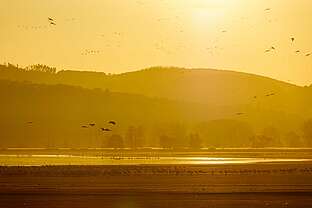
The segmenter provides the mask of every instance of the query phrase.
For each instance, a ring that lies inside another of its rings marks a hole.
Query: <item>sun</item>
[[[196,4],[196,7],[193,7],[190,11],[190,18],[191,22],[190,23],[193,28],[193,29],[202,31],[209,30],[207,31],[212,31],[216,29],[224,20],[226,15],[227,15],[226,10],[223,8],[225,7],[217,6],[221,4],[220,3],[216,4],[209,4],[209,8],[207,4],[207,3],[203,4]],[[202,2],[207,2],[207,1],[202,0]]]

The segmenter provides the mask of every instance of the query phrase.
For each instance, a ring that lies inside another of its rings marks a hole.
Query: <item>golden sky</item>
[[[312,56],[306,56],[312,49],[312,0],[154,0],[1,0],[0,21],[1,30],[0,37],[0,63],[8,62],[25,66],[38,63],[50,65],[62,69],[92,70],[115,73],[136,70],[151,66],[175,66],[195,68],[207,68],[228,69],[263,75],[302,85],[312,84]],[[53,18],[56,25],[49,24],[48,17]],[[291,41],[291,36],[295,38],[294,42]]]

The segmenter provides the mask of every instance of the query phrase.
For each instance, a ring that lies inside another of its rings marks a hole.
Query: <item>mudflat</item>
[[[182,155],[176,154],[169,156],[164,153],[158,158],[148,158],[148,164],[134,164],[141,161],[141,154],[129,158],[125,152],[122,157],[110,159],[115,154],[107,154],[100,158],[94,150],[82,157],[77,154],[70,154],[65,150],[63,155],[74,155],[67,158],[58,153],[56,158],[52,153],[46,151],[29,154],[28,149],[23,152],[5,152],[1,158],[0,175],[0,207],[12,208],[19,207],[57,208],[88,207],[92,208],[103,207],[199,207],[218,207],[222,208],[245,207],[312,207],[312,166],[310,150],[287,152],[270,152],[261,150],[251,153],[248,149],[244,158],[235,157],[236,150],[220,153],[220,158],[215,159],[208,157],[206,153],[195,153]],[[183,156],[183,164],[178,164]],[[166,160],[173,160],[168,164],[160,164],[169,162]],[[232,156],[234,159],[224,159]],[[272,159],[265,157],[269,154]],[[69,163],[79,165],[66,165]]]
[[[240,207],[312,207],[312,162],[285,163],[218,165],[143,165],[67,166],[0,166],[0,207],[109,207]]]
[[[282,162],[284,163],[246,164],[224,165],[123,165],[89,166],[0,166],[0,193],[89,193],[120,193],[124,192],[143,193],[153,192],[162,193],[231,193],[254,192],[312,192],[312,162]]]
[[[145,193],[135,194],[131,193],[117,194],[119,193],[111,194],[48,194],[44,193],[42,194],[10,194],[0,195],[0,207],[11,208],[21,207],[38,208],[102,208],[106,207],[111,208],[138,208],[153,207],[170,208],[174,207],[181,208],[192,208],[196,207],[205,208],[259,208],[265,207],[284,208],[308,208],[312,206],[312,194],[308,193],[243,193],[221,194],[177,194]]]

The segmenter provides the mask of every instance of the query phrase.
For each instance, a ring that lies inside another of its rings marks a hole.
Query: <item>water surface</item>
[[[170,164],[174,165],[177,164],[211,164],[215,165],[220,164],[241,164],[264,163],[302,162],[311,161],[311,159],[273,158],[232,158],[210,157],[173,157],[141,156],[142,157],[116,156],[107,157],[99,156],[88,156],[66,155],[8,155],[2,154],[0,157],[0,165],[5,166],[31,166],[54,165],[128,165],[151,164],[163,165]]]

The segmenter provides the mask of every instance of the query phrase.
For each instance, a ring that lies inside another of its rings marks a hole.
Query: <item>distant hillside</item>
[[[125,134],[128,128],[132,126],[144,128],[162,123],[171,123],[184,122],[190,118],[190,114],[184,110],[187,109],[186,104],[173,102],[159,99],[151,99],[141,96],[126,94],[104,92],[100,90],[89,90],[79,87],[75,87],[63,85],[50,85],[34,84],[23,82],[0,81],[0,96],[2,100],[0,103],[0,128],[1,146],[36,146],[52,144],[76,146],[97,146],[102,145],[103,139],[97,137],[107,135],[111,135],[111,132],[101,132],[100,128],[105,128],[114,129],[113,133],[119,134]],[[198,110],[194,110],[192,116],[193,121],[200,119],[199,117],[203,117]],[[113,126],[107,123],[110,119],[117,122],[117,126]],[[87,124],[96,123],[96,127],[92,128]],[[82,128],[83,124],[90,128]]]
[[[91,72],[63,71],[56,73],[54,69],[41,65],[26,69],[21,69],[9,64],[9,66],[0,66],[0,97],[3,98],[0,104],[0,137],[5,139],[0,140],[0,146],[109,146],[106,141],[117,141],[118,139],[108,140],[107,137],[119,135],[123,138],[125,146],[133,146],[133,137],[140,137],[140,146],[160,146],[173,147],[198,146],[199,137],[203,146],[237,147],[250,146],[308,146],[312,140],[305,132],[304,124],[312,117],[312,98],[311,87],[300,87],[260,76],[228,71],[168,68],[153,68],[140,71],[116,75],[107,75],[103,73]],[[103,134],[98,128],[107,126],[106,122],[111,119],[118,120],[119,126],[114,128],[114,133]],[[80,126],[94,122],[98,125],[96,130],[85,129]],[[27,121],[32,121],[33,125],[27,125]]]
[[[12,66],[8,67],[2,65],[0,68],[0,79],[6,79],[14,81],[30,81],[35,83],[52,84],[62,84],[78,86],[91,89],[98,88],[109,91],[144,95],[145,96],[192,102],[222,106],[231,105],[248,105],[256,101],[265,106],[278,108],[297,113],[296,112],[298,108],[312,116],[312,112],[309,103],[312,103],[312,89],[307,87],[302,87],[260,76],[238,72],[207,69],[190,69],[172,68],[156,67],[134,72],[112,75],[108,75],[104,73],[96,72],[66,71],[61,71],[54,73],[49,70],[46,72],[41,72],[39,67],[28,71]],[[276,94],[268,98],[265,96],[272,93]]]
[[[199,104],[148,98],[143,96],[120,93],[113,93],[97,89],[91,90],[63,85],[53,85],[33,84],[25,82],[0,81],[0,96],[2,100],[0,104],[0,146],[5,147],[81,147],[118,146],[122,144],[109,144],[108,141],[116,141],[122,137],[123,146],[132,147],[134,137],[136,146],[179,147],[198,146],[199,142],[192,140],[200,138],[200,144],[207,147],[211,146],[226,147],[247,147],[254,144],[249,140],[259,134],[274,136],[274,139],[270,139],[265,143],[255,144],[260,146],[307,145],[299,140],[293,141],[294,135],[302,138],[301,127],[305,121],[303,117],[271,109],[264,109],[253,106],[244,107],[240,106],[224,107],[215,107]],[[113,132],[102,132],[99,128],[111,128]],[[109,119],[117,122],[116,127],[108,124]],[[291,132],[291,139],[284,139]],[[96,123],[95,127],[88,126],[91,123]],[[245,112],[239,116],[237,112]],[[82,128],[85,124],[89,128]]]

